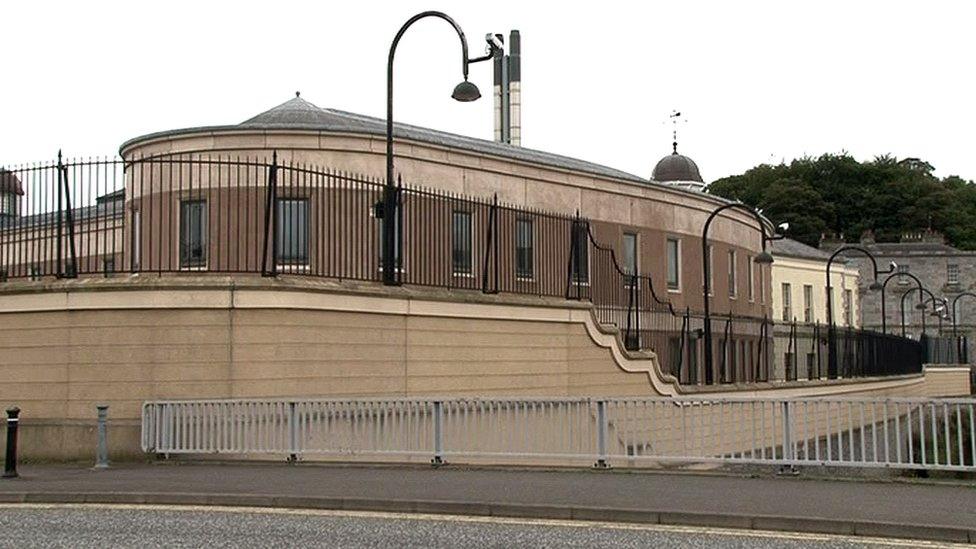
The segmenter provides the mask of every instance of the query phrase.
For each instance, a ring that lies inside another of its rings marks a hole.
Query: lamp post
[[[419,20],[428,17],[436,17],[444,20],[450,24],[458,34],[461,44],[462,67],[463,81],[454,88],[452,98],[461,102],[470,102],[482,97],[476,85],[468,81],[468,69],[470,64],[487,60],[493,58],[500,49],[493,40],[488,39],[489,53],[485,56],[469,59],[468,54],[468,45],[463,30],[450,16],[438,11],[425,11],[410,18],[398,31],[389,50],[387,73],[386,168],[386,183],[384,187],[383,226],[383,282],[387,285],[395,285],[400,283],[396,254],[397,253],[395,241],[397,237],[396,225],[398,221],[396,210],[399,202],[397,189],[394,184],[393,141],[393,70],[395,53],[399,42],[403,35],[410,26]]]
[[[710,263],[708,255],[708,242],[707,237],[710,226],[715,217],[723,211],[734,208],[738,208],[752,215],[756,220],[762,236],[761,244],[762,250],[755,258],[756,264],[765,265],[773,263],[773,258],[766,248],[768,241],[783,238],[782,236],[767,236],[766,227],[758,211],[742,202],[733,202],[719,207],[710,214],[703,227],[702,238],[702,250],[704,283],[703,288],[704,317],[703,321],[705,360],[705,384],[710,386],[714,381],[712,366],[713,362],[712,339],[710,312]],[[725,365],[723,362],[723,372],[720,372],[720,377],[724,382],[725,376]],[[787,224],[781,225],[788,228]]]
[[[826,287],[827,297],[826,304],[828,323],[828,378],[835,379],[838,374],[836,351],[836,341],[835,324],[833,316],[832,298],[831,271],[832,264],[838,255],[846,251],[857,251],[867,256],[872,263],[874,280],[869,287],[870,290],[875,291],[883,289],[883,285],[878,280],[878,275],[887,273],[892,271],[881,272],[878,268],[877,262],[873,255],[863,247],[850,245],[845,245],[834,251],[827,262],[826,275]]]
[[[937,337],[942,336],[943,326],[943,321],[948,319],[948,312],[949,304],[947,299],[943,297],[938,297],[932,296],[930,299],[925,301],[925,305],[931,302],[933,306],[933,310],[931,315],[938,318],[938,328]]]
[[[883,281],[881,292],[881,306],[882,328],[882,333],[886,335],[886,287],[889,281],[896,277],[900,277],[902,276],[910,278],[916,282],[917,286],[920,290],[919,296],[920,302],[923,297],[921,291],[923,286],[919,279],[914,275],[910,273],[904,272],[903,273],[893,272]]]
[[[913,292],[917,290],[919,291],[919,302],[916,306],[917,309],[922,310],[926,309],[926,305],[924,299],[923,292],[928,294],[933,299],[935,298],[934,294],[923,286],[920,285],[916,288],[911,288],[905,291],[901,298],[900,313],[901,311],[901,325],[902,337],[907,337],[905,321],[905,310],[904,308],[905,298]],[[922,316],[922,329],[924,334],[926,327],[924,313]]]
[[[958,338],[958,334],[957,311],[956,306],[959,299],[965,296],[976,298],[976,294],[969,292],[963,292],[955,297],[952,301],[951,308],[952,324],[953,336]]]
[[[954,298],[951,305],[952,329],[953,338],[956,340],[957,352],[957,362],[962,363],[968,363],[968,340],[964,345],[963,341],[959,339],[958,332],[958,315],[956,305],[959,299],[965,296],[976,298],[976,294],[969,292],[963,292]]]

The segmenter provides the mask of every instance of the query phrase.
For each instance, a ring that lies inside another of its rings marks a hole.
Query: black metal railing
[[[174,155],[147,158],[59,161],[0,171],[0,280],[51,277],[109,276],[116,272],[149,273],[249,273],[267,276],[294,275],[377,282],[383,281],[382,220],[386,213],[385,181],[278,158],[275,153],[269,158]],[[606,241],[618,238],[615,225],[503,203],[496,196],[476,198],[395,182],[394,281],[400,284],[565,298],[592,302],[598,322],[617,327],[627,350],[655,350],[664,370],[686,384],[699,384],[710,378],[724,384],[823,378],[826,374],[826,328],[788,326],[787,342],[769,319],[717,314],[711,316],[713,372],[704,372],[704,318],[700,312],[677,308],[657,292],[652,277],[641,274],[636,256],[622,262],[613,248],[596,237],[606,230]],[[864,331],[837,329],[837,347],[842,378],[920,371],[922,356],[918,341]]]

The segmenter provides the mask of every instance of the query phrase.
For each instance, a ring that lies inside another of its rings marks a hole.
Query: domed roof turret
[[[698,166],[692,159],[677,152],[677,142],[673,142],[673,153],[664,157],[655,166],[652,173],[651,179],[661,183],[671,184],[695,190],[703,190],[704,182],[700,174]]]

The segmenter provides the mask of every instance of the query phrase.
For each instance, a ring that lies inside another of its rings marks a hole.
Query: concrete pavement
[[[22,466],[20,478],[0,482],[0,503],[33,502],[204,504],[411,512],[620,521],[913,538],[976,543],[976,488],[964,485],[787,478],[763,478],[659,472],[517,470],[413,467],[261,464],[167,463],[117,466],[101,472],[77,466]]]

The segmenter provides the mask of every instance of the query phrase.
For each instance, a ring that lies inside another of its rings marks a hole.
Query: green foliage
[[[756,166],[742,174],[719,179],[708,186],[708,192],[760,208],[774,223],[789,222],[791,237],[813,246],[818,245],[821,234],[844,234],[848,239],[857,238],[867,229],[873,230],[878,241],[898,241],[901,235],[930,227],[943,233],[951,244],[968,251],[976,248],[976,191],[976,184],[952,175],[941,180],[932,174],[933,167],[925,161],[913,158],[899,159],[886,155],[867,162],[859,162],[847,153],[798,158],[789,164]]]

